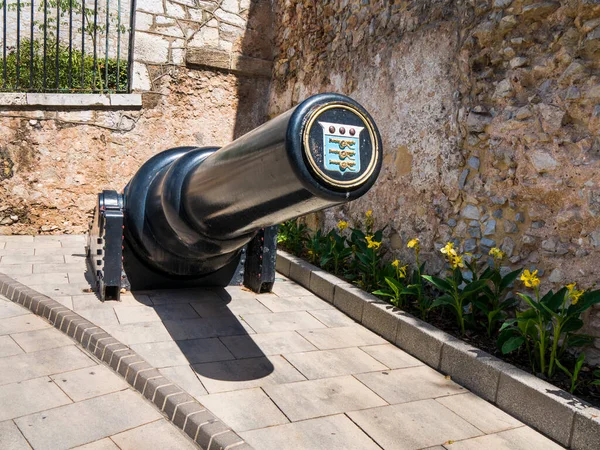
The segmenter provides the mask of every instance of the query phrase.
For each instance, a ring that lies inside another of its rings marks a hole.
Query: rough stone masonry
[[[533,0],[445,0],[363,1],[333,0],[318,2],[289,0],[276,2],[276,52],[270,110],[273,116],[310,94],[331,90],[351,95],[371,111],[383,134],[385,161],[380,181],[363,199],[313,219],[318,223],[331,228],[340,218],[359,220],[367,209],[373,209],[377,225],[387,225],[386,236],[392,255],[404,261],[412,260],[405,243],[417,235],[433,254],[428,257],[429,271],[442,268],[436,251],[448,240],[454,240],[464,251],[486,254],[493,245],[503,248],[513,266],[540,269],[544,289],[575,281],[587,289],[600,280],[600,141],[600,1],[592,0],[537,1]],[[600,337],[600,309],[591,310],[587,331]],[[593,360],[600,361],[600,351],[590,351]]]

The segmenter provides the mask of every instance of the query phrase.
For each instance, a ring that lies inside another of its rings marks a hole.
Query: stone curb
[[[140,93],[122,94],[80,94],[58,93],[0,93],[0,105],[4,106],[25,107],[39,107],[96,108],[100,109],[115,108],[119,107],[124,108],[142,108],[142,97]]]
[[[158,407],[169,420],[194,440],[202,449],[211,450],[248,450],[252,449],[243,439],[190,395],[161,374],[134,351],[120,342],[102,329],[56,301],[0,273],[0,294],[30,310],[35,314],[47,319],[52,325],[75,340],[126,380],[130,385]]]
[[[578,450],[596,450],[600,441],[600,410],[584,402],[575,396],[553,385],[462,341],[350,284],[282,250],[278,250],[276,268],[282,274],[297,282],[329,302],[364,326],[430,366],[451,377],[455,381],[535,429],[566,447]]]

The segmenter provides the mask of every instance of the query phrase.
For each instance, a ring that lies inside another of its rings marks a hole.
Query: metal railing
[[[131,81],[133,57],[136,0],[0,0],[2,48],[2,58],[0,86],[0,92],[124,93],[131,91]]]

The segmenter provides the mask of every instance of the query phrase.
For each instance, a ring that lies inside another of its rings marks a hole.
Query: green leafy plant
[[[455,314],[461,334],[465,335],[465,310],[470,311],[471,302],[475,299],[478,294],[486,285],[487,279],[472,280],[466,279],[463,275],[460,269],[465,267],[463,257],[456,252],[452,243],[448,242],[445,247],[440,250],[446,258],[450,268],[450,274],[444,279],[423,274],[422,278],[426,280],[443,292],[443,295],[435,299],[432,303],[431,308],[435,308],[443,306],[448,307]]]
[[[597,368],[597,369],[593,371],[594,380],[590,383],[591,385],[600,386],[600,368]]]
[[[323,253],[326,241],[326,236],[323,235],[319,228],[315,233],[308,238],[306,242],[306,246],[308,258],[310,263],[315,264],[319,264]]]
[[[579,316],[593,305],[600,302],[600,291],[584,291],[576,290],[574,283],[566,286],[555,293],[551,290],[540,298],[537,271],[530,272],[526,269],[520,277],[526,286],[534,289],[535,298],[519,292],[519,297],[530,307],[526,310],[518,313],[516,318],[505,321],[500,330],[498,345],[504,354],[510,353],[526,345],[532,367],[534,372],[538,369],[541,374],[550,377],[554,375],[557,362],[568,348],[580,347],[591,342],[591,336],[574,333],[582,328],[583,322]]]
[[[426,319],[432,304],[432,300],[429,296],[425,295],[422,276],[425,270],[426,263],[420,263],[420,240],[417,238],[412,238],[407,244],[407,248],[413,249],[415,253],[415,262],[416,266],[412,273],[411,279],[406,288],[405,293],[415,299],[415,306],[419,311],[422,319]]]
[[[300,255],[308,238],[308,234],[309,230],[305,224],[301,223],[296,219],[292,219],[281,224],[279,228],[279,232],[277,242],[296,255]]]
[[[583,366],[585,359],[585,353],[581,353],[577,359],[574,367],[573,372],[569,371],[566,367],[561,364],[559,360],[556,360],[556,365],[570,378],[571,382],[571,386],[569,392],[573,394],[580,383],[577,382],[580,371]]]
[[[402,266],[399,260],[394,260],[387,268],[386,272],[393,272],[393,276],[384,276],[385,286],[373,292],[373,294],[389,298],[392,304],[397,307],[404,307],[404,299],[407,293],[403,282],[406,278],[407,265]]]
[[[353,229],[351,236],[351,253],[353,257],[353,270],[356,275],[355,282],[364,289],[368,291],[372,291],[380,287],[385,277],[382,268],[382,249],[381,247],[383,230],[379,230],[372,235],[366,235],[361,230]]]
[[[478,296],[473,302],[475,309],[484,316],[483,324],[487,334],[490,338],[498,330],[500,322],[504,321],[517,304],[517,300],[513,297],[506,298],[511,286],[523,269],[518,269],[510,272],[503,277],[501,273],[501,264],[506,255],[499,248],[493,247],[488,254],[492,257],[492,264],[487,266],[479,278],[490,281],[482,290],[482,295]],[[467,265],[473,274],[473,280],[477,279],[477,274],[476,261],[472,261]]]
[[[337,226],[337,229],[333,229],[329,232],[324,240],[325,244],[323,246],[324,248],[322,253],[320,265],[327,270],[332,270],[335,275],[338,275],[344,266],[345,262],[352,254],[352,250],[347,246],[346,237],[339,233],[338,230],[342,231],[347,228],[348,224],[344,221],[340,221]]]

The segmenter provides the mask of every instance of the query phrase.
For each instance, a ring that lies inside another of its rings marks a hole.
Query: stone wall
[[[138,0],[133,89],[142,95],[142,105],[114,106],[107,97],[96,103],[84,94],[52,95],[35,94],[37,107],[24,101],[25,95],[0,95],[0,234],[49,232],[60,233],[85,232],[93,209],[97,193],[104,189],[122,189],[141,164],[157,152],[180,145],[220,146],[265,121],[269,84],[269,78],[259,77],[242,64],[235,73],[212,64],[186,64],[186,55],[197,49],[211,49],[233,60],[248,60],[271,64],[271,6],[268,0],[225,0],[203,1]]]
[[[377,225],[387,225],[386,242],[391,256],[410,262],[406,241],[418,235],[427,250],[430,270],[442,269],[437,249],[451,239],[464,251],[484,254],[497,244],[509,255],[512,266],[539,269],[545,289],[573,281],[588,289],[600,280],[600,82],[600,2],[592,0],[535,1],[519,0],[407,0],[385,1],[331,0],[319,2],[280,0],[276,2],[276,53],[270,111],[273,116],[314,93],[332,90],[350,95],[370,110],[382,132],[385,160],[380,179],[370,193],[357,202],[327,212],[313,219],[327,228],[343,217],[359,220],[366,209],[373,209]],[[600,337],[600,309],[594,309],[588,319],[588,331]]]

